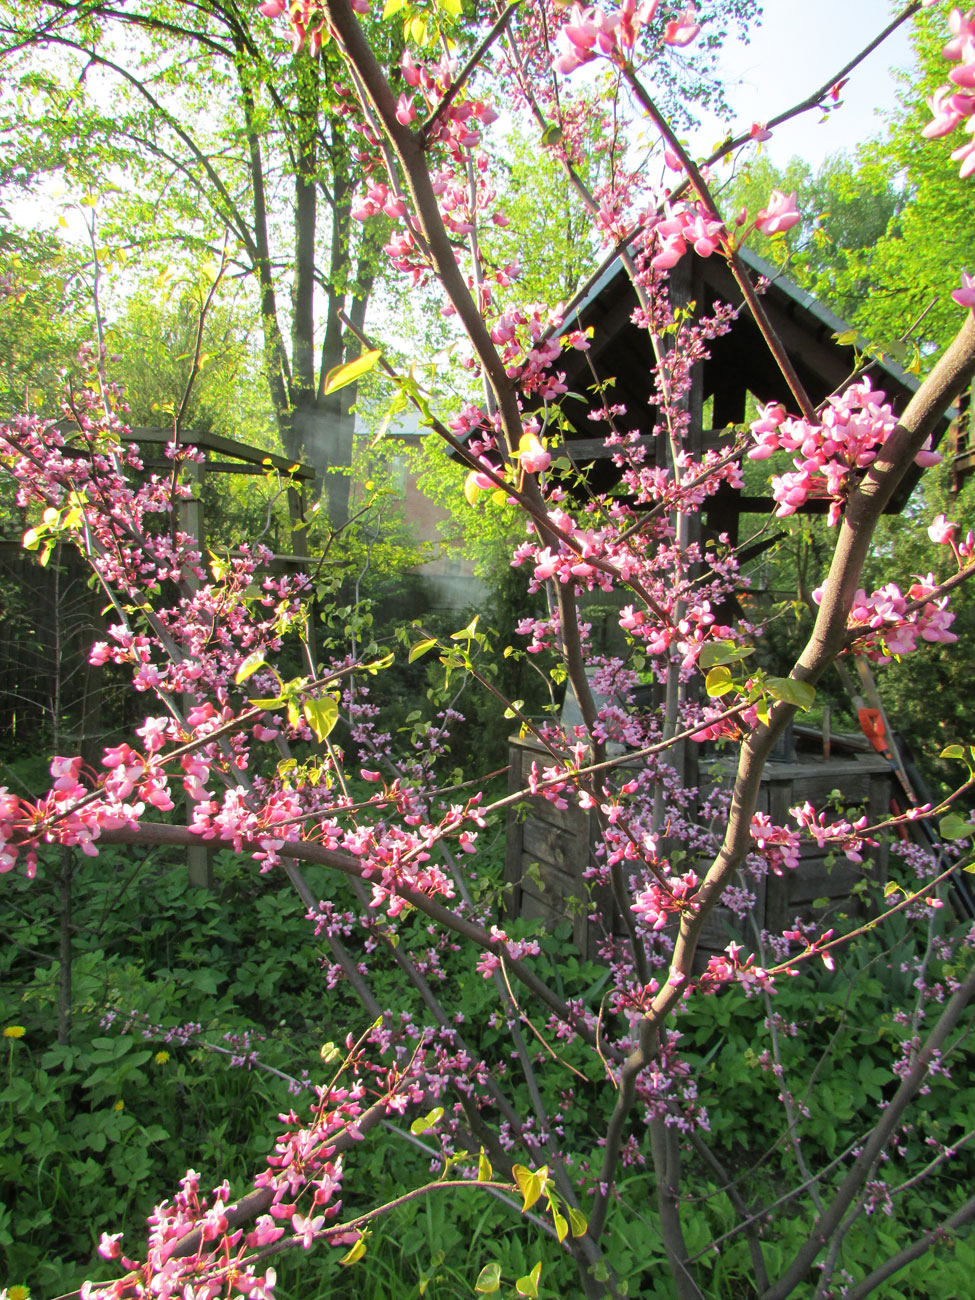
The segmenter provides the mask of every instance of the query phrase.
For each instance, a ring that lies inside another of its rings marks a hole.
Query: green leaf
[[[424,654],[429,650],[437,645],[436,639],[424,639],[411,648],[408,658],[408,662],[412,663]]]
[[[515,1285],[517,1293],[522,1296],[533,1298],[538,1297],[538,1286],[541,1270],[541,1260],[534,1267],[528,1275],[518,1279]]]
[[[563,134],[563,130],[559,125],[553,123],[544,128],[541,138],[541,143],[545,146],[555,146],[562,142]]]
[[[307,700],[303,702],[303,713],[305,718],[319,742],[323,742],[333,729],[338,719],[338,703],[330,696],[326,695],[316,700]]]
[[[405,0],[386,0],[383,11],[382,16],[384,20],[398,13],[403,7]]]
[[[381,353],[377,348],[363,353],[358,359],[337,366],[328,371],[323,388],[323,395],[327,396],[355,382],[372,369],[380,359]]]
[[[568,1223],[565,1217],[557,1211],[553,1211],[553,1220],[559,1244],[563,1242],[568,1233]]]
[[[706,689],[709,696],[718,697],[735,690],[736,684],[733,679],[729,668],[723,665],[718,665],[708,672],[706,678]]]
[[[444,1107],[437,1107],[432,1110],[424,1117],[417,1118],[410,1126],[410,1130],[413,1135],[420,1135],[435,1127],[443,1116],[444,1112]]]
[[[698,657],[698,664],[701,670],[706,672],[718,665],[726,664],[732,661],[735,647],[733,642],[727,641],[710,641],[703,646]]]
[[[362,1236],[343,1257],[339,1260],[339,1264],[343,1266],[351,1266],[360,1260],[365,1254],[367,1249],[364,1236]]]
[[[381,658],[364,665],[365,670],[371,675],[375,676],[378,672],[387,668],[393,664],[395,656],[393,652],[390,652]]]
[[[478,1182],[484,1182],[491,1181],[493,1174],[493,1169],[489,1160],[482,1146],[480,1151],[478,1163]]]
[[[501,1264],[496,1261],[482,1267],[475,1284],[475,1291],[485,1294],[494,1293],[500,1289]]]
[[[811,684],[790,678],[768,677],[765,683],[768,692],[775,698],[804,710],[809,710],[816,699],[816,689]]]
[[[252,707],[270,710],[278,708],[286,702],[286,696],[280,695],[276,697],[256,698],[249,698],[248,702]]]
[[[853,329],[849,329],[839,333],[834,333],[832,336],[838,345],[843,346],[851,346],[857,343],[859,335],[857,330]]]
[[[702,648],[698,657],[698,664],[701,670],[705,672],[718,665],[737,662],[754,654],[754,647],[746,645],[739,645],[729,640],[707,642]]]
[[[235,676],[235,683],[239,685],[245,681],[266,664],[263,651],[259,649],[247,656],[239,666]]]
[[[568,1213],[573,1237],[579,1237],[584,1236],[588,1228],[586,1216],[579,1210],[572,1207],[568,1207]]]
[[[963,746],[959,744],[953,744],[948,746],[941,751],[940,757],[944,759],[964,759],[965,753]]]
[[[514,1165],[512,1171],[515,1181],[523,1196],[523,1203],[522,1212],[524,1213],[536,1203],[544,1190],[546,1170],[542,1173],[534,1173],[526,1167],[521,1165]]]
[[[964,818],[957,812],[951,811],[942,818],[939,823],[939,834],[946,839],[961,839],[968,838],[973,832],[973,827],[970,821]]]
[[[465,628],[450,635],[452,640],[471,640],[475,635],[477,625],[480,615],[475,615],[469,625]]]

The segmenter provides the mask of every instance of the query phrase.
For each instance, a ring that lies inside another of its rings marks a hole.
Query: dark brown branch
[[[429,140],[430,134],[497,38],[502,32],[522,0],[511,0],[511,2],[496,21],[493,26],[448,88],[440,102],[419,128],[419,134],[424,144]]]
[[[445,228],[431,182],[421,137],[397,121],[397,102],[354,11],[347,0],[326,0],[325,9],[332,32],[336,35],[368,101],[364,107],[374,116],[394,151],[408,189],[420,231],[430,253],[435,270],[471,342],[483,372],[496,396],[509,456],[517,449],[523,427],[515,389],[456,260],[454,248]]]
[[[761,332],[766,343],[797,402],[804,419],[816,424],[815,409],[781,341],[776,333],[752,284],[748,270],[731,244],[726,241],[724,245],[730,269]],[[720,213],[703,176],[630,67],[625,67],[624,73],[636,98],[668,144],[683,163],[693,189],[712,215],[720,220]]]

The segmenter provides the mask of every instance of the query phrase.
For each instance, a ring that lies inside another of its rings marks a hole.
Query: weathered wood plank
[[[572,804],[562,811],[547,801],[535,797],[528,812],[509,817],[506,879],[515,886],[510,895],[522,899],[520,914],[571,920],[578,948],[589,956],[595,956],[602,926],[586,919],[595,915],[618,936],[624,934],[623,920],[607,886],[587,890],[581,874],[592,860],[593,841],[598,834],[598,820]],[[812,756],[768,764],[757,805],[777,826],[791,823],[789,808],[808,800],[816,809],[826,809],[832,791],[839,790],[848,809],[866,811],[871,824],[885,818],[892,780],[888,763],[875,753],[851,754],[849,750],[827,760],[813,746]],[[827,851],[811,842],[802,844],[798,869],[757,882],[746,875],[742,883],[756,894],[755,919],[761,928],[773,931],[785,928],[798,917],[824,926],[840,912],[857,916],[863,907],[850,891],[865,878],[882,882],[886,877],[886,850],[884,846],[861,866],[847,861],[838,851],[832,868],[827,866]],[[708,955],[722,951],[732,937],[752,951],[751,927],[726,908],[719,908],[707,921],[701,940],[702,958],[696,965],[703,970]],[[532,761],[549,761],[545,751],[531,741],[520,740],[512,742],[510,789],[522,789]],[[706,760],[701,771],[702,801],[715,787],[717,760]],[[830,900],[824,907],[813,908],[816,900]]]

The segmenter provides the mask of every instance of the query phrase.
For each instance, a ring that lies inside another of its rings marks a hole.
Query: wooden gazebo
[[[578,465],[588,465],[591,484],[596,491],[611,487],[619,475],[587,415],[592,404],[584,398],[596,379],[612,379],[611,400],[627,409],[615,422],[624,433],[638,432],[652,453],[656,450],[651,431],[656,417],[648,404],[654,358],[647,331],[632,322],[638,299],[622,263],[616,262],[568,307],[563,329],[591,329],[591,346],[587,352],[565,351],[559,361],[569,392],[560,409],[569,426],[564,445]],[[861,367],[865,346],[851,327],[765,260],[744,248],[739,254],[754,280],[765,283],[762,304],[812,402],[817,405],[864,372],[874,387],[883,390],[896,411],[902,410],[918,387],[918,381],[889,358]],[[796,403],[746,306],[729,332],[708,344],[710,355],[698,368],[690,399],[691,434],[688,450],[697,455],[711,448],[730,450],[734,440],[728,427],[745,423],[749,394],[762,403],[777,401],[797,415]],[[738,306],[743,296],[726,262],[716,255],[706,259],[689,253],[672,272],[672,290],[699,315],[710,315],[718,302]],[[726,533],[734,545],[741,514],[770,512],[776,506],[770,495],[746,495],[726,487],[711,500],[704,521],[709,532]],[[899,514],[916,484],[920,471],[912,469],[886,510]],[[936,445],[950,426],[949,412],[944,414],[934,435]],[[825,513],[826,501],[810,500],[805,509],[810,513]],[[705,404],[713,398],[709,426],[704,428]]]
[[[568,307],[563,328],[591,330],[591,346],[587,352],[566,351],[560,360],[569,392],[560,409],[567,426],[563,447],[596,492],[612,489],[621,474],[587,416],[592,404],[585,396],[595,383],[613,379],[610,400],[626,408],[616,423],[621,432],[638,433],[650,456],[663,463],[666,448],[651,433],[656,420],[649,401],[653,355],[647,331],[632,322],[638,299],[623,267],[617,262]],[[592,816],[574,805],[563,811],[537,797],[509,818],[505,872],[510,913],[551,922],[570,919],[580,952],[594,958],[603,933],[621,933],[621,920],[607,891],[591,894],[583,880],[597,829]],[[786,820],[791,805],[808,799],[819,807],[838,789],[848,807],[859,806],[873,823],[887,815],[894,769],[862,736],[825,739],[813,729],[797,727],[789,743],[767,764],[759,805],[778,825]],[[778,401],[797,415],[795,401],[746,307],[728,333],[709,344],[710,357],[697,367],[690,397],[690,452],[699,455],[711,447],[731,451],[751,396],[763,403]],[[741,255],[754,279],[763,281],[762,304],[812,402],[817,405],[863,372],[854,330],[765,260],[743,249]],[[881,847],[861,869],[812,846],[804,851],[799,870],[765,880],[758,889],[753,918],[760,929],[780,929],[797,915],[818,918],[862,908],[862,880],[883,881],[886,871],[886,850]],[[725,261],[688,254],[672,274],[672,289],[698,313],[710,314],[716,302],[740,304],[743,296]],[[770,495],[751,495],[725,487],[709,500],[703,523],[705,532],[737,542],[741,515],[772,512],[776,504]],[[890,360],[871,362],[867,369],[873,387],[883,391],[895,410],[902,410],[918,386],[917,380]],[[741,925],[726,908],[718,908],[702,937],[700,960],[723,948],[733,935],[746,938]],[[532,761],[546,762],[531,740],[512,738],[509,756],[511,791],[524,789]],[[902,510],[921,473],[912,469],[887,509],[894,514]],[[945,412],[934,435],[936,444],[949,428],[951,413]],[[703,784],[719,778],[704,761],[699,775]],[[824,513],[827,502],[810,500],[807,511]],[[704,427],[705,404],[710,401],[712,417]]]

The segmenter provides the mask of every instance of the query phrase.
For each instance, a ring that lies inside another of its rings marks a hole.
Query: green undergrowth
[[[320,1046],[363,1031],[366,1019],[341,984],[329,991],[321,968],[325,954],[295,898],[248,860],[217,854],[215,891],[190,888],[182,862],[158,852],[116,848],[73,859],[70,1041],[58,1044],[62,854],[52,850],[32,883],[12,872],[4,881],[0,989],[0,1113],[0,1285],[27,1285],[34,1300],[52,1300],[89,1277],[108,1278],[113,1269],[93,1253],[101,1233],[125,1230],[128,1249],[140,1253],[151,1207],[172,1196],[186,1168],[199,1170],[203,1190],[229,1178],[234,1195],[244,1192],[264,1162],[277,1113],[307,1104],[275,1070],[300,1082],[321,1077]],[[953,923],[946,912],[929,923],[900,918],[855,942],[836,973],[812,962],[795,979],[781,978],[773,1002],[735,987],[691,1001],[676,1021],[698,1096],[679,1108],[722,1165],[722,1176],[685,1148],[684,1230],[707,1300],[753,1300],[750,1250],[740,1231],[741,1207],[773,1206],[756,1228],[773,1278],[804,1241],[814,1219],[809,1190],[789,1196],[813,1172],[817,1194],[827,1202],[847,1166],[839,1159],[862,1140],[896,1089],[903,1044],[925,1029],[912,1018],[918,1000],[916,958],[929,945],[924,980],[937,997],[959,973],[938,936]],[[280,1300],[470,1299],[482,1268],[496,1263],[504,1298],[541,1262],[538,1294],[551,1299],[581,1294],[573,1265],[537,1224],[473,1186],[468,1194],[445,1190],[405,1204],[375,1225],[363,1261],[343,1268],[341,1250],[294,1250],[275,1259]],[[879,1170],[874,1199],[845,1234],[843,1266],[853,1280],[955,1211],[975,1177],[970,1146],[914,1186],[910,1182],[944,1147],[961,1144],[975,1113],[972,1044],[965,1038],[936,1075]],[[626,1295],[663,1300],[674,1296],[658,1225],[645,1111],[636,1107],[605,1249]],[[565,1106],[564,1143],[580,1173],[597,1168],[612,1094],[599,1063],[582,1045],[556,1042],[535,1049],[534,1068],[547,1107]],[[356,1148],[343,1191],[343,1216],[391,1201],[443,1172],[436,1137],[408,1140],[409,1114],[396,1132],[381,1130]],[[462,1008],[470,1048],[494,1060],[506,1050],[493,987],[462,952],[446,954],[438,992],[450,1009]],[[876,1292],[885,1300],[966,1294],[975,1254],[966,1231],[950,1235]],[[561,995],[599,1007],[608,988],[608,971],[577,956],[565,923],[546,937],[536,967]],[[360,951],[382,1005],[402,1010],[410,1005],[392,968]],[[485,896],[499,905],[504,828],[488,828],[482,842],[489,867]],[[517,1109],[529,1115],[532,1100],[513,1066],[507,1083]],[[402,927],[400,943],[418,952],[427,928],[415,919]],[[326,896],[336,886],[325,870],[308,869],[309,884]],[[187,1024],[200,1027],[187,1043],[172,1032]],[[264,1069],[232,1062],[255,1051]],[[540,1032],[545,1019],[525,1007]]]

